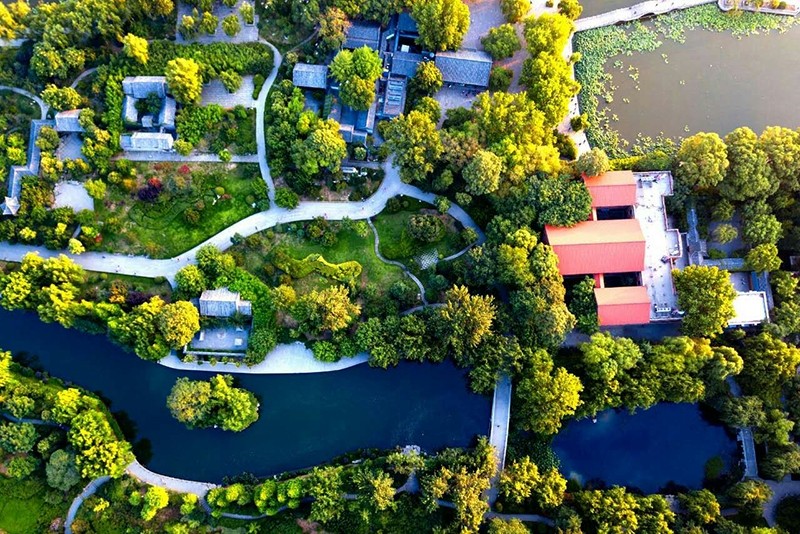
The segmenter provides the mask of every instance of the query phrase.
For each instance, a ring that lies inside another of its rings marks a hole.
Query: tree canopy
[[[413,3],[411,9],[411,14],[417,23],[419,35],[418,42],[425,49],[435,51],[458,50],[470,26],[470,12],[466,4],[461,0],[420,0]]]
[[[258,419],[258,402],[254,395],[245,389],[233,387],[233,377],[229,375],[215,375],[207,381],[193,380],[184,377],[178,378],[167,399],[167,405],[174,418],[192,428],[205,428],[218,426],[224,430],[238,432],[244,430]]]
[[[672,271],[678,297],[678,305],[685,313],[682,325],[683,330],[687,335],[712,337],[721,333],[728,322],[735,315],[733,303],[737,293],[731,284],[728,272],[720,269],[715,266],[691,265],[682,270]]]

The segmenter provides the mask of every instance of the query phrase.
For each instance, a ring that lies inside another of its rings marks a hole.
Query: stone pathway
[[[140,464],[137,459],[126,468],[126,474],[144,483],[154,486],[158,486],[173,492],[196,494],[202,500],[208,491],[220,486],[216,484],[180,479],[159,474],[151,471]]]
[[[491,416],[489,442],[494,447],[497,459],[497,473],[492,479],[492,484],[487,493],[489,503],[493,504],[497,499],[499,492],[499,476],[505,465],[507,443],[509,431],[512,391],[512,384],[510,376],[504,373],[498,378],[494,392]]]
[[[43,120],[46,118],[49,108],[39,96],[22,89],[14,87],[4,85],[0,85],[0,91],[9,91],[29,98],[35,102],[39,106],[41,114],[41,119]]]
[[[66,534],[72,534],[72,529],[71,528],[80,507],[86,499],[95,494],[98,489],[111,479],[107,476],[103,476],[90,481],[81,493],[75,498],[71,504],[66,517],[65,520],[64,530]]]
[[[97,67],[94,68],[90,68],[84,71],[77,76],[70,85],[71,88],[75,89],[82,80],[97,71]]]
[[[407,277],[409,277],[418,287],[420,299],[425,307],[429,305],[425,295],[425,289],[421,281],[401,262],[385,258],[380,251],[380,240],[378,232],[371,219],[368,217],[367,222],[373,232],[375,238],[374,243],[374,252],[380,261],[387,264],[399,267]]]
[[[775,517],[775,510],[777,506],[784,498],[795,495],[800,495],[800,481],[793,481],[788,477],[783,481],[779,482],[773,481],[765,481],[773,492],[773,497],[764,504],[764,517],[770,527],[776,526]]]

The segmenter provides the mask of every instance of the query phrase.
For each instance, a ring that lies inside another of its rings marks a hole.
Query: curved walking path
[[[576,31],[582,31],[616,24],[622,22],[627,22],[635,20],[645,16],[663,14],[675,10],[683,9],[709,3],[716,3],[716,0],[649,0],[632,6],[611,11],[575,21]]]
[[[256,135],[258,162],[261,174],[268,187],[268,196],[271,208],[275,208],[275,187],[267,161],[264,118],[265,114],[266,102],[269,92],[275,80],[283,58],[278,49],[274,45],[263,39],[258,40],[270,47],[273,53],[273,69],[269,76],[265,81],[259,94],[256,104]]]
[[[64,530],[66,534],[71,534],[72,532],[71,528],[80,507],[86,499],[95,494],[98,489],[104,484],[110,480],[110,476],[103,476],[90,481],[81,493],[75,498],[71,504],[65,519]]]
[[[38,96],[26,90],[20,88],[9,86],[4,85],[0,85],[0,91],[9,91],[27,97],[31,99],[37,104],[40,109],[41,115],[41,119],[45,119],[49,110],[49,106]]]
[[[764,518],[766,519],[768,526],[773,527],[776,525],[775,516],[775,511],[777,506],[784,498],[796,495],[800,495],[800,481],[793,481],[788,478],[781,482],[771,481],[765,481],[772,491],[773,495],[771,499],[764,504]]]
[[[93,67],[86,70],[79,74],[73,81],[70,85],[71,88],[75,89],[80,82],[85,78],[91,75],[96,72],[97,68]]]
[[[372,218],[367,218],[367,222],[371,229],[374,235],[374,253],[381,262],[391,265],[399,267],[407,277],[408,277],[418,286],[420,297],[424,307],[429,305],[425,295],[425,289],[421,281],[401,262],[385,258],[380,251],[380,241],[379,234],[371,219]]]
[[[149,470],[140,464],[138,460],[134,460],[126,469],[126,474],[144,483],[154,486],[158,486],[171,491],[182,493],[188,493],[197,495],[199,499],[203,498],[209,490],[219,487],[217,484],[180,479],[159,474]]]

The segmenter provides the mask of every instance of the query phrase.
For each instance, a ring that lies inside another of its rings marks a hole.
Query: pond
[[[720,456],[729,468],[738,460],[739,451],[736,439],[722,427],[705,421],[698,405],[663,403],[635,414],[611,410],[598,414],[596,423],[589,419],[570,422],[554,439],[552,446],[561,462],[561,471],[568,478],[573,477],[580,481],[601,480],[609,485],[625,485],[638,488],[647,493],[653,493],[671,482],[694,489],[702,488],[706,461],[716,456]]]
[[[219,483],[224,476],[247,472],[262,476],[313,466],[354,449],[415,444],[431,452],[447,446],[468,446],[475,435],[488,433],[491,400],[469,392],[464,372],[448,362],[437,365],[406,362],[391,370],[381,370],[362,365],[338,372],[298,375],[236,375],[240,385],[257,394],[261,403],[260,420],[242,433],[230,433],[215,429],[189,430],[172,418],[164,402],[178,376],[208,380],[210,372],[180,372],[143,360],[111,343],[108,339],[40,322],[35,314],[1,311],[0,316],[0,347],[16,353],[24,351],[36,367],[45,368],[49,373],[104,395],[114,412],[123,411],[137,427],[137,439],[148,439],[153,457],[145,464],[152,470],[170,476]]]
[[[759,134],[766,126],[776,125],[797,128],[800,123],[800,108],[792,100],[793,89],[800,85],[800,25],[794,25],[782,34],[776,31],[737,38],[726,32],[714,32],[701,29],[687,30],[684,45],[662,37],[663,44],[655,51],[611,58],[606,63],[606,70],[614,75],[614,100],[608,107],[608,116],[616,115],[609,125],[618,131],[622,139],[634,142],[639,134],[655,138],[659,135],[676,138],[690,135],[699,131],[711,131],[723,135],[740,126],[748,126]],[[631,67],[638,71],[638,81],[628,74]],[[617,60],[625,64],[622,69],[612,67]]]

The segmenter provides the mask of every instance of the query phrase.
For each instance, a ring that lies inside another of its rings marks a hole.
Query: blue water
[[[693,489],[702,487],[705,463],[712,457],[721,456],[729,467],[737,461],[739,453],[737,441],[724,428],[705,421],[697,405],[663,403],[634,414],[611,410],[599,413],[595,424],[590,418],[571,422],[554,439],[552,446],[561,461],[561,471],[568,478],[573,477],[582,482],[598,479],[609,485],[625,485],[638,488],[648,493],[656,492],[670,482]]]
[[[241,434],[214,429],[189,430],[172,418],[164,402],[176,378],[208,379],[212,373],[177,371],[137,358],[104,338],[40,322],[34,313],[0,311],[0,348],[16,353],[24,351],[34,365],[45,369],[52,375],[101,393],[109,401],[113,412],[124,411],[136,427],[136,438],[149,440],[153,457],[146,465],[158,473],[195,480],[218,482],[225,476],[247,472],[262,476],[313,466],[354,449],[415,444],[428,451],[469,445],[476,434],[488,434],[491,400],[468,391],[465,373],[448,362],[436,365],[406,362],[388,371],[362,365],[339,372],[298,375],[236,375],[240,385],[257,394],[261,404],[259,420]]]

